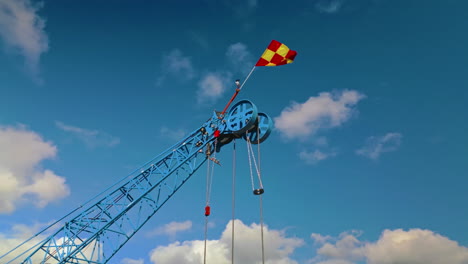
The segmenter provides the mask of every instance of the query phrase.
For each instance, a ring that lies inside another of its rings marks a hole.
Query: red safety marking
[[[205,216],[209,216],[210,214],[210,206],[206,206],[205,209]]]
[[[214,137],[216,138],[219,137],[220,133],[219,129],[218,131],[217,129],[214,133]]]

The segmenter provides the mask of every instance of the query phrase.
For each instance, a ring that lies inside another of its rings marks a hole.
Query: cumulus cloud
[[[312,232],[311,237],[314,241],[315,244],[323,244],[333,238],[329,235],[322,235],[317,233],[313,233]]]
[[[150,255],[151,261],[158,264],[177,264],[181,263],[190,264],[197,264],[203,262],[204,247],[204,241],[197,240],[192,241],[176,242],[166,246],[160,246],[153,250]],[[239,220],[235,220],[235,228],[236,232],[235,237],[235,260],[239,263],[261,263],[261,242],[259,238],[260,230],[260,226],[256,224],[248,226],[243,223]],[[285,232],[266,228],[264,229],[265,243],[265,255],[267,264],[296,264],[298,263],[289,257],[295,249],[303,245],[303,240],[296,238],[287,238]],[[231,223],[228,223],[219,240],[207,240],[207,262],[221,264],[226,264],[231,263]]]
[[[251,54],[248,50],[246,45],[242,43],[239,43],[241,42],[230,45],[228,48],[226,55],[229,61],[234,67],[237,70],[244,74],[247,74],[252,66],[253,66],[253,58]]]
[[[227,83],[233,83],[230,82],[232,73],[228,72],[223,73],[221,72],[209,72],[199,81],[198,85],[199,89],[197,91],[197,101],[199,104],[208,103],[213,103],[223,95],[227,89]]]
[[[189,230],[192,228],[192,223],[191,221],[177,222],[173,221],[152,231],[151,230],[148,234],[149,236],[160,235],[166,235],[170,237],[170,238],[174,238],[177,233]]]
[[[344,3],[344,0],[321,0],[316,3],[315,7],[319,12],[329,14],[334,14],[339,12],[342,7]]]
[[[37,207],[41,208],[52,202],[68,196],[71,192],[65,182],[65,178],[57,175],[51,170],[45,170],[41,169],[40,164],[43,160],[56,157],[57,148],[50,142],[45,141],[37,133],[28,130],[23,126],[16,127],[0,127],[0,168],[0,209],[0,213],[12,213],[20,202],[31,202]]]
[[[168,76],[173,76],[180,80],[192,80],[195,76],[195,71],[192,64],[190,57],[184,56],[182,52],[178,49],[174,49],[163,56],[161,67],[161,74],[157,80],[156,85],[160,86]]]
[[[354,107],[365,96],[356,91],[350,90],[345,90],[334,94],[326,92],[322,92],[316,97],[310,97],[306,102],[302,103],[293,102],[291,106],[284,109],[279,116],[274,118],[276,128],[285,138],[290,139],[295,138],[304,139],[315,134],[320,129],[337,127],[341,125],[349,119],[355,110]]]
[[[166,138],[173,140],[179,140],[183,138],[187,133],[185,130],[181,129],[171,129],[165,126],[162,126],[160,130],[160,136]]]
[[[0,233],[0,256],[2,256],[15,247],[32,236],[45,227],[45,224],[37,223],[31,226],[20,224],[13,225],[8,232]],[[6,263],[15,257],[19,254],[29,249],[46,237],[43,233],[28,242],[0,260],[0,263]],[[36,257],[34,263],[40,263],[41,259]],[[20,263],[18,262],[12,262],[15,263]]]
[[[364,156],[375,160],[379,158],[382,153],[396,151],[399,147],[401,143],[402,134],[393,132],[394,133],[387,133],[386,135],[378,137],[374,136],[370,137],[366,140],[366,144],[360,149],[356,150],[356,154]]]
[[[135,259],[125,258],[121,261],[121,264],[144,264],[144,260],[143,259],[133,260]]]
[[[334,243],[336,244],[326,243],[321,247],[317,251],[317,253],[322,256],[333,259],[355,261],[361,259],[364,254],[363,249],[360,245],[361,243],[358,239],[359,234],[355,232],[345,232],[340,235],[339,240]]]
[[[328,260],[317,262],[315,263],[318,264],[356,264],[356,263],[345,260],[335,259],[333,260]]]
[[[59,121],[56,121],[56,126],[60,129],[71,134],[86,144],[88,147],[93,148],[101,146],[112,147],[117,145],[120,143],[120,139],[109,134],[105,132],[97,130],[91,130],[78,127],[74,126],[67,125]]]
[[[415,264],[438,264],[442,263],[451,264],[464,264],[468,263],[468,248],[460,245],[455,241],[429,230],[417,229],[411,229],[407,231],[400,229],[395,230],[384,230],[379,239],[375,242],[363,242],[358,239],[359,235],[348,233],[344,233],[333,243],[326,243],[321,247],[317,251],[318,256],[309,262],[311,263],[322,264],[339,263],[356,264],[364,261],[368,264],[392,264],[396,263]]]
[[[38,67],[41,55],[48,50],[48,37],[44,30],[46,21],[37,14],[38,10],[42,7],[40,4],[34,4],[29,0],[0,0],[0,35],[7,47],[17,50],[25,59],[26,65],[32,73],[34,78],[38,78]]]
[[[317,149],[317,150],[310,152],[304,150],[299,153],[299,158],[309,164],[316,164],[321,161],[328,159],[328,158],[336,156],[336,152],[328,152],[330,153],[323,152]]]

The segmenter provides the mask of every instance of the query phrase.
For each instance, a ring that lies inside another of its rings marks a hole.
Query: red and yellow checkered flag
[[[273,39],[261,57],[258,61],[255,66],[277,66],[292,63],[298,52],[291,50],[285,45]]]

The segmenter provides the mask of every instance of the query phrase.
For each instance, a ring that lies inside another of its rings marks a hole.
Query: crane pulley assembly
[[[230,143],[233,139],[242,138],[253,144],[258,144],[266,140],[272,131],[272,120],[265,113],[259,113],[256,106],[250,100],[241,100],[232,106],[226,115],[221,115],[217,112],[199,128],[171,147],[144,165],[135,173],[115,184],[101,195],[97,202],[83,210],[83,205],[74,210],[75,214],[64,220],[64,224],[50,235],[22,254],[5,263],[38,264],[107,263],[124,245],[179,189],[200,167],[205,161],[210,160],[219,163],[211,154],[220,151],[223,146]],[[206,208],[205,215],[210,215],[210,208]],[[259,189],[257,194],[263,193],[263,189]]]
[[[260,170],[260,144],[268,138],[272,130],[273,122],[267,114],[258,112],[257,108],[250,100],[241,100],[236,103],[226,112],[256,67],[285,65],[292,63],[297,53],[278,41],[272,40],[263,54],[242,83],[236,79],[236,91],[221,112],[216,112],[200,127],[131,174],[72,211],[5,254],[0,256],[1,264],[75,264],[79,263],[94,264],[106,264],[181,187],[206,161],[211,161],[215,164],[220,164],[215,155],[223,147],[235,139],[243,138],[247,143],[253,194],[259,195],[262,232],[262,259],[264,264],[262,196],[264,192]],[[208,170],[207,204],[205,208],[205,220],[210,215],[209,196],[211,188],[212,171]],[[7,261],[2,260],[16,250],[20,250],[27,243],[37,242],[36,244]],[[51,227],[62,223],[62,226],[54,230],[51,235],[46,236],[42,234]],[[252,161],[258,177],[259,188],[254,187]],[[255,158],[252,144],[258,144],[258,163]],[[232,263],[234,263],[234,244],[232,242]],[[206,221],[205,228],[205,263],[206,259]],[[233,225],[232,232],[234,232],[234,220]]]

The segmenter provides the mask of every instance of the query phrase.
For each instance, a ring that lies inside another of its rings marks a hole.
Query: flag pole
[[[234,100],[243,87],[244,85],[250,77],[254,70],[255,70],[256,66],[253,66],[253,67],[249,73],[246,78],[241,85],[237,85],[237,87],[234,94],[233,95],[218,117],[220,119],[222,119],[223,118],[225,113],[230,105]]]
[[[239,88],[240,91],[242,89],[244,85],[250,77],[253,72],[256,68],[256,66],[253,66],[253,67],[250,72],[246,78],[243,82],[241,86]]]

